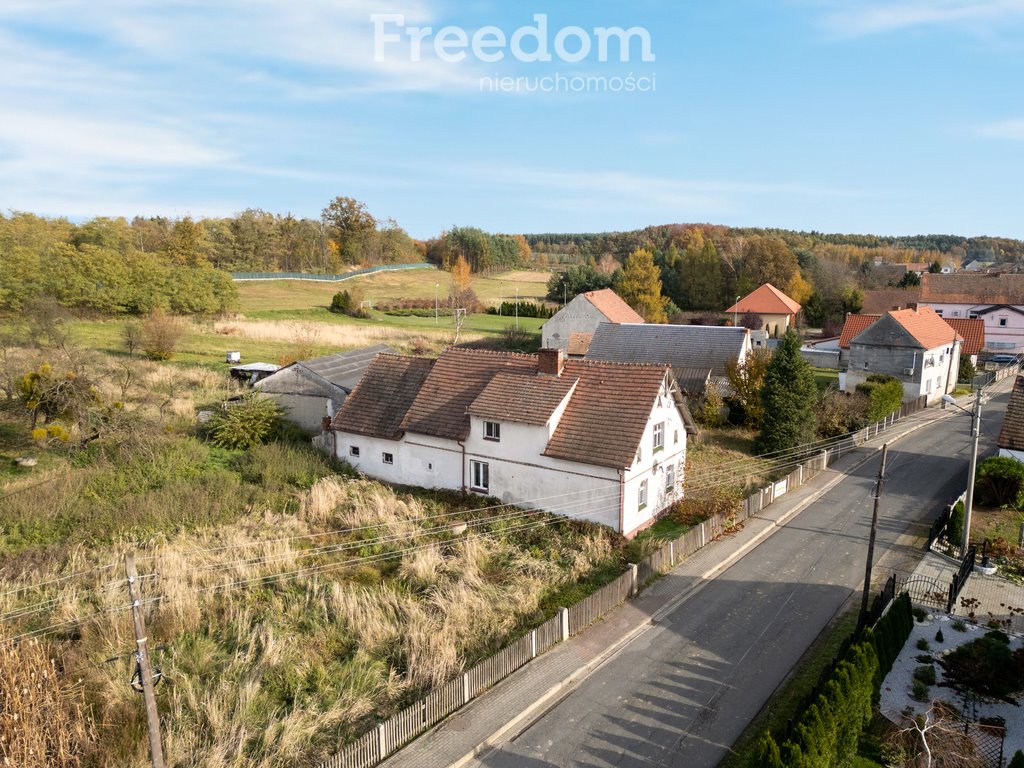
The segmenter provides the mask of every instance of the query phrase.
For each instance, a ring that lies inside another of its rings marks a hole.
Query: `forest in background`
[[[555,269],[548,293],[549,301],[561,304],[583,291],[620,284],[626,259],[640,249],[652,254],[668,319],[682,312],[719,312],[762,283],[772,283],[803,304],[806,321],[812,326],[829,328],[841,322],[846,313],[860,310],[863,290],[912,286],[917,277],[893,265],[922,262],[935,271],[976,260],[1018,267],[1024,263],[1024,242],[1007,238],[940,235],[889,237],[689,224],[654,226],[625,233],[494,234],[475,227],[455,226],[426,241],[413,240],[393,219],[378,219],[357,199],[337,196],[314,220],[250,209],[227,218],[98,218],[81,223],[17,212],[0,216],[0,310],[17,311],[36,298],[49,297],[70,309],[107,314],[145,314],[157,309],[177,314],[216,314],[235,310],[238,296],[227,272],[239,271],[335,274],[361,267],[427,261],[449,270],[462,259],[478,275],[520,268]]]

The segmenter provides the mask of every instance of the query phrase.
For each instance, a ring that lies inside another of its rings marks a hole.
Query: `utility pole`
[[[880,501],[884,484],[887,453],[887,443],[882,448],[880,468],[876,483],[872,519],[866,564],[864,587],[861,610],[861,619],[867,615],[871,585],[871,575],[873,567],[873,554],[876,538]]]
[[[147,646],[147,639],[134,554],[128,553],[125,557],[125,568],[131,600],[131,608],[136,638],[136,655],[139,666],[145,704],[152,764],[153,768],[164,768],[165,764],[163,756],[158,713],[154,690],[151,664]]]
[[[970,542],[970,528],[973,506],[974,492],[981,425],[981,407],[982,387],[977,387],[975,397],[974,410],[972,418],[972,450],[969,469],[968,484],[965,506],[962,551],[962,557],[966,557]]]

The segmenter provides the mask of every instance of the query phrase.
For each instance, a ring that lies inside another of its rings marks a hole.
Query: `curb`
[[[681,604],[701,591],[713,577],[728,569],[746,554],[755,548],[828,492],[851,473],[866,464],[879,452],[880,448],[864,444],[858,448],[869,447],[870,453],[843,473],[838,475],[775,520],[763,517],[757,518],[770,523],[722,561],[698,576],[696,582],[653,613],[649,619],[624,635],[595,658],[546,691],[532,704],[511,719],[461,757],[450,764],[449,768],[461,768],[480,755],[497,746],[508,733],[522,726],[520,733],[524,731],[567,696],[594,672],[614,657],[618,651],[651,628],[662,618]],[[943,415],[934,419],[914,425],[905,431],[889,437],[888,442],[893,442],[947,417]]]

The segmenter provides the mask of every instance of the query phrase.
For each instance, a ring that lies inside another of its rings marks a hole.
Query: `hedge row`
[[[747,762],[749,768],[834,768],[849,764],[856,755],[861,731],[871,720],[873,704],[879,694],[881,682],[889,671],[910,634],[913,624],[912,606],[908,593],[902,593],[894,602],[890,609],[872,630],[866,631],[860,641],[850,647],[842,660],[836,666],[813,703],[800,714],[787,739],[780,745],[767,730],[753,746]]]

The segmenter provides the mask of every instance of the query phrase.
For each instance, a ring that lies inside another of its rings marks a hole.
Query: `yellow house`
[[[740,300],[726,311],[734,315],[737,320],[743,315],[750,313],[760,315],[762,322],[762,328],[769,336],[778,337],[786,333],[789,328],[795,326],[797,314],[801,311],[801,305],[767,282]]]

